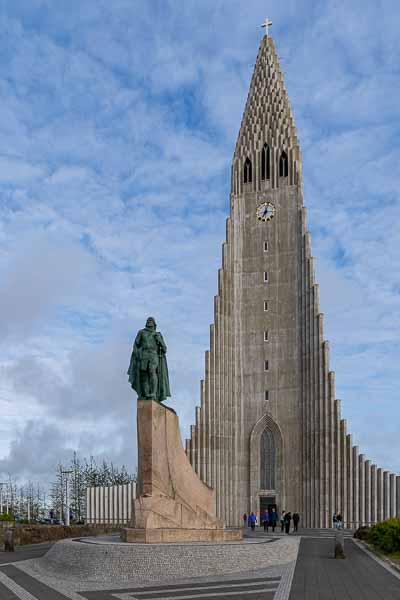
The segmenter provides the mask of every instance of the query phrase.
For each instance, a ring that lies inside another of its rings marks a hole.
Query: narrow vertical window
[[[264,252],[268,252],[269,250],[269,248],[268,241],[264,241]]]
[[[269,391],[267,390],[265,390],[265,401],[268,401],[269,399]]]
[[[269,310],[268,305],[268,301],[264,301],[264,310],[265,312]]]
[[[268,273],[266,270],[264,273],[264,282],[268,282]]]
[[[265,332],[264,330],[264,341],[266,341],[267,342],[269,338],[268,331],[267,329]]]
[[[275,441],[272,432],[268,429],[263,432],[260,442],[260,488],[266,490],[274,490],[276,483],[276,450]]]
[[[244,183],[251,183],[252,181],[252,164],[249,158],[247,157],[244,164]]]
[[[270,361],[266,360],[264,362],[264,371],[269,371],[269,362]]]
[[[262,150],[261,155],[261,178],[262,180],[266,180],[270,179],[270,150],[269,146],[265,143]]]
[[[287,177],[288,175],[288,159],[287,155],[285,151],[282,151],[282,153],[280,157],[279,166],[279,176],[282,177]]]

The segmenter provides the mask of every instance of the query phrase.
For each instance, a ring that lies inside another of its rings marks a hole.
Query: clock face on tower
[[[266,222],[267,221],[271,221],[275,213],[275,206],[270,202],[264,202],[257,207],[256,211],[256,215],[258,219],[258,220]]]

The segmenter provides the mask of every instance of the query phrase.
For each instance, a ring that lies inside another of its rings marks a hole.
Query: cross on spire
[[[268,38],[268,32],[269,28],[272,24],[272,20],[271,22],[267,17],[264,22],[261,26],[261,27],[265,28],[265,34]]]

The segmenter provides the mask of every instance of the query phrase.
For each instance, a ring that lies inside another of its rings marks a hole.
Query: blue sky
[[[394,1],[313,2],[307,1],[268,2],[154,0],[0,1],[0,367],[0,473],[47,480],[54,464],[76,449],[83,454],[105,457],[136,468],[134,397],[125,377],[133,337],[147,315],[154,314],[167,341],[173,400],[186,432],[194,417],[217,284],[228,205],[231,160],[262,31],[260,25],[268,11],[298,130],[303,156],[304,191],[325,321],[325,334],[331,345],[331,367],[336,371],[337,393],[354,439],[371,460],[400,473],[399,406],[400,236],[399,167],[399,9]]]

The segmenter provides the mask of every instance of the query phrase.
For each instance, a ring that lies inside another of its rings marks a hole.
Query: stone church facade
[[[334,511],[340,511],[349,526],[378,521],[400,513],[400,478],[372,463],[353,444],[335,394],[335,374],[329,369],[329,344],[324,337],[324,323],[319,304],[319,292],[302,194],[301,154],[293,117],[272,37],[265,35],[260,46],[233,158],[230,208],[214,306],[214,321],[210,329],[210,349],[205,356],[205,377],[201,384],[201,404],[196,409],[196,424],[191,427],[191,437],[186,442],[186,450],[192,465],[202,480],[216,490],[218,515],[230,526],[240,525],[242,513],[257,512],[275,505],[279,510],[300,511],[304,527],[330,527]]]

